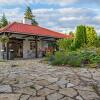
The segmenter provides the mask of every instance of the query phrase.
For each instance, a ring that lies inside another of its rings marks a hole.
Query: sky
[[[25,10],[27,6],[30,6],[32,10],[33,14],[35,17],[40,26],[54,30],[54,31],[63,32],[69,33],[71,31],[75,32],[76,28],[76,26],[81,24],[85,25],[89,25],[94,26],[98,34],[100,34],[100,0],[8,0],[0,0],[0,18],[4,12],[6,16],[10,22],[19,21],[17,22],[22,22],[24,15]]]

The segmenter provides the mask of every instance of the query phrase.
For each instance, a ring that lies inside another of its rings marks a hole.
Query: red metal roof
[[[21,34],[34,35],[44,36],[48,36],[56,38],[70,38],[73,36],[63,34],[58,32],[53,31],[39,26],[35,26],[21,23],[20,23],[15,22],[11,24],[6,26],[6,27],[0,29],[0,32],[6,32],[17,33]]]

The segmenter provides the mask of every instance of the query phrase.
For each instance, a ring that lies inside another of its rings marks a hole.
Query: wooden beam
[[[33,37],[34,39],[34,35],[25,35],[27,36],[23,36],[22,38]]]
[[[43,38],[39,38],[43,40],[44,39],[56,39],[52,37],[41,37]]]
[[[35,57],[38,58],[38,36],[35,36],[35,50],[36,48],[35,54],[36,52]]]

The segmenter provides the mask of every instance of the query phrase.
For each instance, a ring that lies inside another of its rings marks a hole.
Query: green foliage
[[[6,50],[6,46],[9,41],[9,38],[6,36],[2,36],[1,38],[0,36],[0,41],[3,45],[3,49]]]
[[[97,41],[97,34],[94,28],[95,27],[90,26],[86,26],[80,25],[81,26],[77,26],[77,28],[75,36],[74,44],[76,48],[79,48],[85,46],[83,45],[94,46],[98,43],[99,46],[99,38]]]
[[[69,52],[69,53],[67,57],[67,64],[68,64],[75,67],[80,67],[82,62],[82,58],[81,60],[80,55],[76,54],[78,53],[74,51],[75,52]]]
[[[32,19],[32,25],[38,25],[38,22],[34,19]]]
[[[65,64],[64,61],[65,61],[65,57],[64,53],[60,52],[62,51],[58,51],[54,54],[56,55],[54,56],[52,61],[51,64],[54,65],[60,65]]]
[[[79,48],[87,43],[86,39],[87,40],[86,34],[86,30],[85,26],[81,25],[79,26],[77,26],[75,37],[74,44],[76,48]]]
[[[92,64],[97,63],[98,64],[99,63],[100,65],[100,55],[98,55],[95,49],[95,48],[91,50],[90,48],[85,49],[87,48],[83,49],[85,48],[81,49],[80,49],[76,51],[65,52],[57,51],[53,57],[54,58],[50,61],[52,65],[64,65],[68,64],[72,66],[77,67],[85,66],[87,64]]]
[[[97,34],[94,28],[95,27],[87,26],[86,25],[86,29],[87,41],[87,45],[90,46],[94,46],[96,43],[97,38]]]
[[[75,36],[74,35],[74,34],[71,30],[69,33],[69,35]]]
[[[65,53],[67,52],[63,53],[59,51],[55,53],[54,58],[51,62],[52,65],[64,65],[68,64],[72,66],[75,66],[79,67],[80,66],[82,61],[79,56],[78,54],[77,56],[77,52],[73,52]]]
[[[64,51],[72,49],[71,48],[71,44],[72,46],[73,39],[61,39],[57,41],[57,44],[60,50]]]
[[[32,19],[34,18],[32,17],[36,17],[34,16],[33,15],[30,7],[27,7],[25,13],[25,18],[30,19],[32,21],[32,25],[38,25],[38,22],[34,19],[36,18]]]
[[[79,52],[78,56],[79,54],[81,59],[82,59],[82,63],[84,64],[88,64],[92,63],[91,60],[91,58],[93,58],[98,55],[96,53],[95,51],[89,51],[88,49],[84,49],[77,52]]]
[[[8,22],[6,17],[4,13],[1,19],[0,26],[0,27],[4,27],[9,24],[8,23]]]
[[[96,51],[97,55],[99,55],[100,57],[100,47],[95,49],[97,50]]]
[[[51,52],[47,52],[46,55],[46,59],[45,60],[47,61],[51,61],[50,58],[51,60],[52,54]]]
[[[97,63],[98,64],[99,63],[100,65],[100,56],[96,56],[92,58],[91,59],[92,64],[93,63]]]
[[[9,41],[9,38],[6,36],[2,36],[1,38],[0,36],[0,41],[5,44],[6,43],[10,42]]]
[[[57,44],[59,48],[59,52],[58,50],[55,54],[55,55],[47,57],[51,59],[47,59],[51,62],[52,65],[66,65],[66,64],[76,67],[83,67],[88,65],[88,63],[90,67],[96,67],[96,64],[100,64],[100,39],[99,35],[98,38],[96,32],[94,28],[90,26],[86,26],[80,25],[81,26],[77,26],[77,28],[74,39],[61,39],[57,41]],[[97,47],[99,48],[96,48]]]
[[[30,7],[27,7],[25,13],[25,18],[33,20],[31,19],[33,19],[33,15]]]
[[[97,36],[96,45],[96,47],[100,47],[100,36]]]

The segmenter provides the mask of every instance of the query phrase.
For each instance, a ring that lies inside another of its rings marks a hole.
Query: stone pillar
[[[27,40],[23,40],[23,58],[28,58],[28,53],[30,50],[30,41],[29,41],[26,39]]]
[[[2,43],[0,41],[0,59],[3,59],[3,52],[2,47]]]

